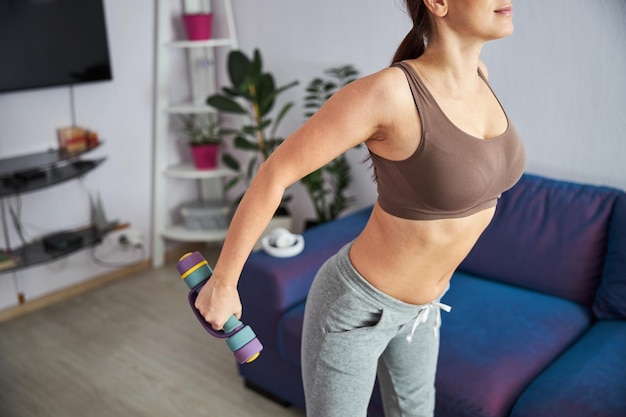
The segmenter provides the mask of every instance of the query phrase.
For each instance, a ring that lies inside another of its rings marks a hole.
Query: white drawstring
[[[431,310],[435,310],[435,314],[437,314],[433,327],[434,335],[437,339],[441,322],[441,309],[447,312],[451,312],[451,306],[442,303],[437,301],[434,301],[430,303],[421,307],[413,324],[411,331],[406,338],[409,343],[411,343],[414,334],[416,330],[419,325],[425,323],[428,319]]]

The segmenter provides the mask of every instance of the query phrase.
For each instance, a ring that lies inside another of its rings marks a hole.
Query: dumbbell
[[[213,272],[207,262],[201,254],[197,252],[188,253],[181,257],[176,267],[181,277],[190,289],[188,296],[189,303],[194,313],[206,331],[213,336],[225,339],[228,346],[240,364],[253,362],[259,355],[263,347],[250,326],[242,324],[233,314],[223,326],[223,330],[217,331],[210,325],[196,308],[195,303],[198,293],[211,276]]]

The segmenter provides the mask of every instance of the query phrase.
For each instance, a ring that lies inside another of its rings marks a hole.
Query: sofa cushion
[[[507,416],[516,400],[530,382],[550,363],[589,328],[591,321],[591,312],[580,304],[564,299],[489,280],[485,280],[458,272],[452,279],[450,291],[443,297],[443,302],[452,305],[452,310],[449,314],[442,313],[441,344],[436,384],[437,390],[436,417],[492,417]]]
[[[479,276],[517,285],[575,301],[591,307],[598,286],[604,263],[609,221],[615,201],[620,192],[611,188],[571,183],[525,174],[517,185],[503,195],[497,206],[495,217],[461,266],[460,270]]]
[[[626,321],[600,321],[593,325],[587,334],[543,372],[525,391],[514,407],[511,417],[551,417],[556,416],[579,417],[619,417],[626,416],[626,393],[623,388],[626,377]]]
[[[594,305],[594,313],[600,318],[617,318],[626,319],[626,194],[622,194],[616,202],[610,228],[609,234],[608,251],[602,280],[596,296],[596,301]]]

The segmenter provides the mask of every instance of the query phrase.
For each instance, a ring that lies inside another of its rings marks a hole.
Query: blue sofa
[[[451,313],[442,313],[441,343],[437,383],[436,417],[626,417],[626,193],[615,189],[567,182],[526,174],[517,185],[502,196],[493,221],[453,277],[450,289],[442,301],[453,306]],[[246,265],[239,287],[244,307],[244,319],[253,327],[266,348],[255,363],[240,366],[239,371],[248,386],[299,408],[305,408],[300,371],[300,339],[304,307],[309,287],[319,266],[347,242],[355,238],[368,219],[369,208],[306,231],[304,252],[294,258],[278,259],[261,252],[252,255]],[[368,416],[383,416],[379,394],[375,388]]]

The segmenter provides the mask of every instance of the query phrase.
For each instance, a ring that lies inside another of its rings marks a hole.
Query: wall
[[[625,142],[626,120],[621,113],[626,109],[626,39],[625,34],[626,4],[617,0],[555,0],[551,1],[529,0],[515,3],[516,33],[510,38],[489,44],[482,53],[494,88],[527,143],[529,171],[561,178],[626,188]],[[108,156],[108,161],[85,177],[84,186],[100,191],[108,217],[128,221],[149,239],[150,225],[154,35],[154,2],[147,0],[105,0],[115,81],[74,88],[78,122],[97,130],[107,143],[92,156]],[[280,85],[298,78],[301,83],[284,97],[298,104],[283,127],[284,136],[304,121],[302,101],[305,83],[328,67],[352,63],[365,75],[387,66],[398,43],[410,27],[400,0],[321,0],[310,2],[287,0],[233,1],[240,48],[249,53],[256,47],[261,48],[267,68],[274,73]],[[71,122],[68,88],[53,88],[0,95],[0,158],[41,150],[55,145],[55,129]],[[35,236],[63,228],[77,227],[89,222],[88,198],[80,181],[74,181],[22,196],[22,217],[29,233]],[[0,309],[16,304],[16,287],[30,299],[99,274],[107,270],[93,264],[88,252],[80,252],[65,259],[11,274],[0,274]],[[358,199],[353,209],[372,203],[376,195],[370,173],[362,162],[366,151],[358,150],[348,153],[354,167],[354,185],[351,193]],[[312,215],[311,206],[301,189],[296,186],[293,207],[298,221]],[[115,252],[113,236],[97,252],[109,260],[128,255]],[[179,79],[186,76],[181,68]]]
[[[104,0],[114,81],[75,86],[74,91],[77,123],[96,130],[105,141],[102,147],[90,153],[85,157],[108,157],[103,164],[85,176],[84,181],[74,180],[21,196],[22,220],[29,236],[36,237],[62,229],[81,227],[91,223],[87,189],[97,190],[101,196],[107,217],[131,223],[132,231],[142,232],[147,238],[150,226],[152,127],[154,6],[151,0]],[[0,94],[0,159],[56,147],[56,128],[69,125],[71,121],[70,89],[66,86]],[[23,292],[28,300],[104,273],[115,268],[98,266],[93,262],[89,251],[82,251],[63,259],[17,272],[0,274],[0,310],[17,303],[16,292]],[[144,256],[140,252],[126,253],[116,250],[116,235],[110,235],[95,253],[102,260],[122,264],[134,261]],[[17,244],[17,238],[13,233],[11,240]],[[16,200],[9,199],[10,204],[16,206]],[[4,246],[4,239],[0,237],[0,247]]]

